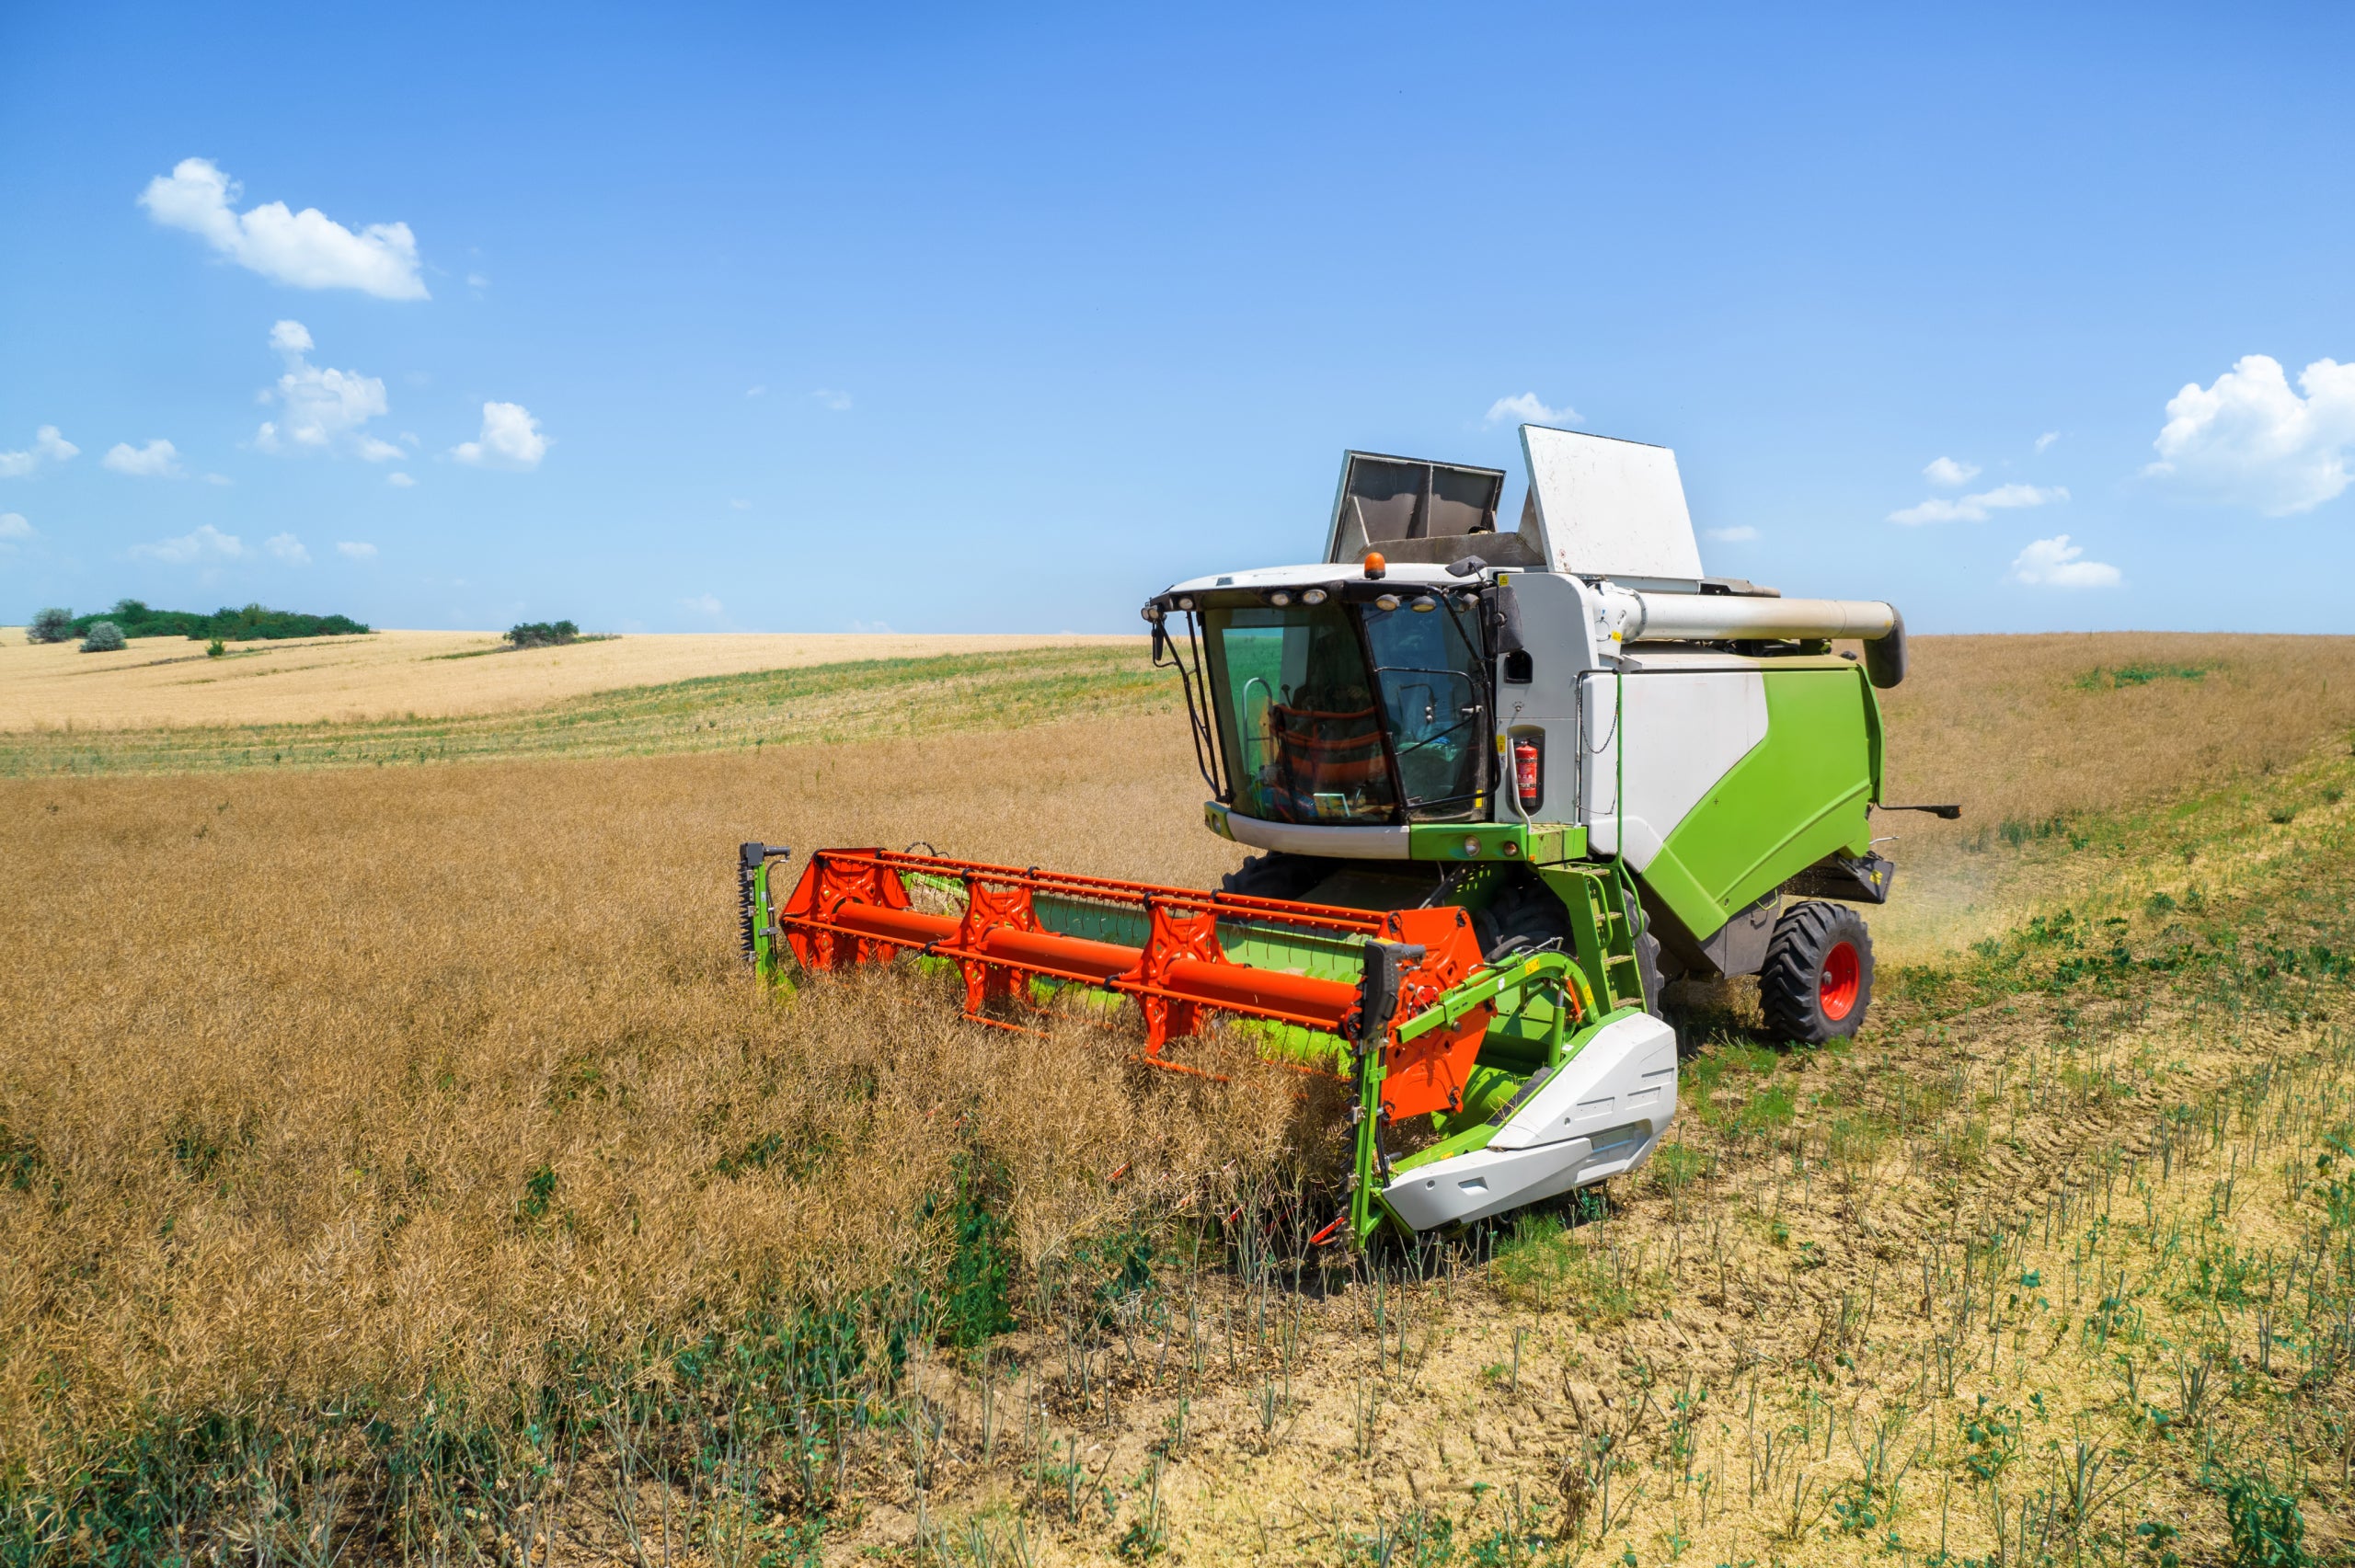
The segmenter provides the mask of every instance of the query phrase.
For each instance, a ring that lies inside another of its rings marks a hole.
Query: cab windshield
[[[1315,824],[1391,823],[1412,820],[1462,820],[1485,815],[1487,781],[1483,661],[1469,634],[1468,618],[1436,599],[1429,610],[1341,604],[1211,608],[1203,611],[1209,671],[1235,808],[1260,820]]]

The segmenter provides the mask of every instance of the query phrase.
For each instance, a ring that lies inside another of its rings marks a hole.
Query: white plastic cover
[[[1673,452],[1667,448],[1526,424],[1520,429],[1534,500],[1555,572],[1664,582],[1693,582],[1704,576],[1700,557]]]

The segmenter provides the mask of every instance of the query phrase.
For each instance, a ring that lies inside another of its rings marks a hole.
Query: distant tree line
[[[224,607],[209,615],[192,612],[156,610],[135,599],[121,599],[109,610],[75,616],[63,607],[40,610],[27,629],[30,642],[52,643],[88,637],[97,624],[109,624],[125,637],[179,635],[194,640],[247,641],[365,634],[372,628],[342,614],[316,615],[270,609],[255,602],[238,609]]]
[[[552,623],[523,623],[513,625],[504,635],[505,640],[515,647],[522,648],[558,646],[580,640],[581,634],[576,624],[568,619]]]

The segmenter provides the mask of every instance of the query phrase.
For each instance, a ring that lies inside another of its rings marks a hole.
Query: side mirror
[[[1514,589],[1509,585],[1501,585],[1492,589],[1497,653],[1508,656],[1523,650],[1524,645],[1522,618]]]

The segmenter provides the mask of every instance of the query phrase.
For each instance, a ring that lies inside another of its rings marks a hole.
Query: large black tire
[[[1534,876],[1527,876],[1500,891],[1483,912],[1485,925],[1475,924],[1481,936],[1484,959],[1499,963],[1514,955],[1550,949],[1571,951],[1568,914],[1559,898]]]
[[[1796,1042],[1816,1045],[1857,1033],[1870,1003],[1873,972],[1872,946],[1865,921],[1853,908],[1825,901],[1810,900],[1794,904],[1777,920],[1759,980],[1761,1004],[1769,1032]]]
[[[1291,854],[1272,851],[1247,858],[1238,869],[1223,876],[1220,890],[1243,896],[1295,901],[1332,874],[1333,863],[1323,857]]]
[[[1500,892],[1485,913],[1494,931],[1482,931],[1484,957],[1494,964],[1519,954],[1549,949],[1573,953],[1568,911],[1557,896],[1536,876],[1531,876]],[[1663,979],[1660,962],[1660,944],[1648,930],[1642,930],[1633,942],[1648,1012],[1662,1017]],[[1640,919],[1641,911],[1631,902],[1627,910],[1631,921]]]

